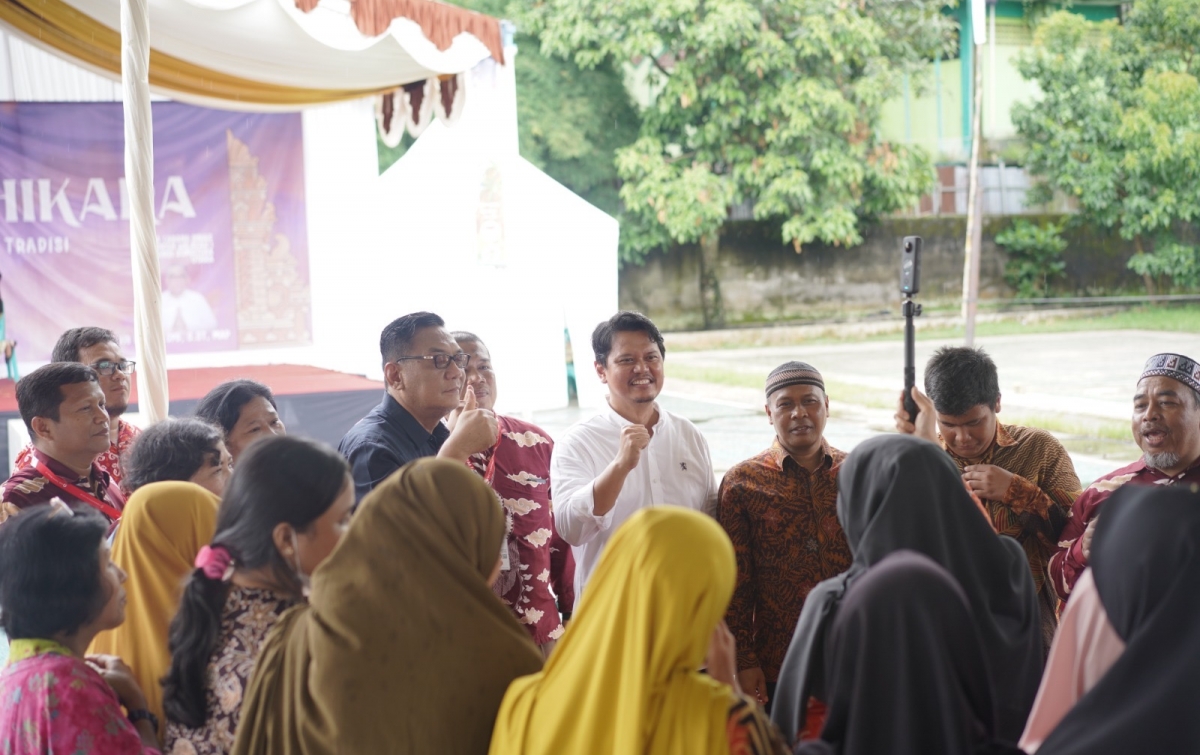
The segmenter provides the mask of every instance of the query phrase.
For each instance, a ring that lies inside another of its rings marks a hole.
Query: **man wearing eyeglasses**
[[[81,327],[68,330],[61,335],[52,352],[52,362],[78,362],[92,367],[99,375],[99,384],[104,394],[109,420],[109,448],[96,459],[97,465],[108,475],[115,486],[119,487],[124,479],[120,461],[141,431],[121,418],[128,407],[131,390],[131,378],[136,363],[124,358],[116,335],[112,331],[97,327]],[[29,444],[19,453],[14,464],[14,471],[28,468],[34,465],[33,445]]]
[[[488,449],[495,443],[498,432],[496,418],[490,410],[479,408],[474,393],[466,384],[465,368],[470,360],[445,328],[443,318],[428,312],[417,312],[400,317],[384,328],[380,338],[386,393],[381,403],[346,433],[338,448],[350,463],[358,501],[401,466],[420,457],[437,456],[466,463],[471,455]]]

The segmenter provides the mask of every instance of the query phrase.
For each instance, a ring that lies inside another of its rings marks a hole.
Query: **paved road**
[[[1128,420],[1132,392],[1145,360],[1154,353],[1172,351],[1200,357],[1200,335],[1143,331],[1113,331],[988,337],[979,341],[998,364],[1004,409],[1037,412],[1053,411],[1080,416]],[[709,442],[717,474],[765,448],[771,442],[772,432],[763,414],[761,393],[750,389],[671,380],[671,364],[684,364],[744,372],[763,377],[781,362],[797,358],[814,364],[828,380],[895,392],[902,384],[903,344],[895,341],[671,353],[668,360],[666,389],[661,399],[664,407],[695,422]],[[891,428],[890,411],[841,406],[833,395],[833,413],[825,434],[835,446],[848,451],[863,440]],[[1071,454],[1084,484],[1132,459],[1107,459]],[[555,437],[584,414],[575,409],[536,413],[534,419]],[[927,341],[917,343],[918,385],[922,381],[921,368],[935,348],[956,342]]]

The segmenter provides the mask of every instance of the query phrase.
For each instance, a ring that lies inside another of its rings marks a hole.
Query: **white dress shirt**
[[[644,507],[668,504],[678,505],[712,514],[715,508],[717,492],[709,450],[705,439],[690,421],[671,414],[656,405],[659,417],[648,446],[641,451],[638,464],[627,476],[613,508],[603,516],[594,515],[593,482],[616,457],[623,428],[633,424],[618,414],[606,403],[600,413],[571,427],[554,447],[551,462],[555,523],[561,537],[571,544],[576,561],[575,592],[578,601],[612,533],[633,514]]]

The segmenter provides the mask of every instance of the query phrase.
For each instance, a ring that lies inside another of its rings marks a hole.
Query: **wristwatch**
[[[159,730],[159,722],[157,718],[152,712],[147,709],[136,709],[128,711],[127,717],[130,722],[135,724],[139,721],[144,720],[149,721],[156,732]]]

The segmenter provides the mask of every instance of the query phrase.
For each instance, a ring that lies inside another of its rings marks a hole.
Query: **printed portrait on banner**
[[[155,168],[154,209],[161,281],[161,306],[168,353],[205,352],[307,344],[312,341],[301,117],[297,114],[245,114],[199,108],[177,103],[153,104]],[[84,324],[105,327],[117,333],[127,354],[133,355],[133,305],[128,193],[124,176],[123,123],[120,103],[0,103],[0,274],[4,275],[7,336],[18,341],[23,361],[45,361],[61,331]]]

